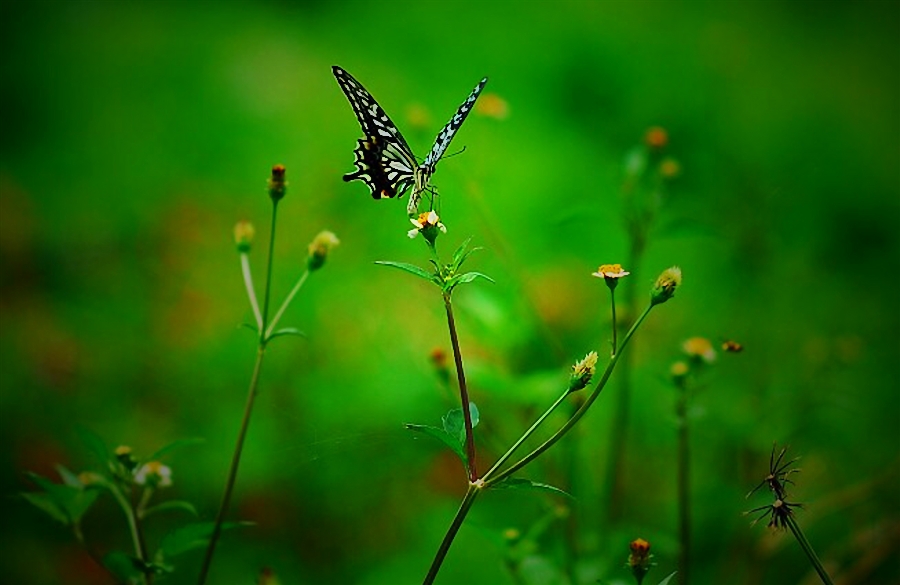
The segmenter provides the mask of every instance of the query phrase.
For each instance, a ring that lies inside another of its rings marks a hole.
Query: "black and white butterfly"
[[[408,144],[396,126],[372,96],[355,78],[338,66],[333,66],[333,73],[356,115],[365,137],[358,140],[358,145],[354,151],[356,171],[343,176],[344,181],[361,180],[367,184],[374,199],[400,197],[411,188],[413,189],[406,209],[411,216],[417,213],[422,194],[427,189],[436,165],[447,149],[451,141],[471,110],[473,105],[487,82],[487,78],[482,79],[437,136],[430,152],[424,162],[420,165]]]

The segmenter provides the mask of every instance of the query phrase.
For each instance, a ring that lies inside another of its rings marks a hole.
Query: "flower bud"
[[[340,242],[334,233],[326,230],[318,233],[308,247],[308,253],[307,266],[310,271],[314,271],[322,267],[326,260],[330,250],[339,244]]]
[[[682,273],[680,267],[674,266],[663,271],[658,278],[651,292],[651,305],[655,305],[663,303],[667,301],[674,296],[676,289],[681,285],[682,279]]]
[[[630,542],[630,547],[631,553],[628,559],[628,567],[630,567],[635,578],[639,585],[641,584],[646,574],[653,564],[651,561],[652,555],[649,553],[650,549],[650,543],[640,538]]]
[[[287,182],[286,184],[285,177],[286,169],[284,165],[278,164],[272,167],[271,177],[269,180],[269,196],[276,202],[283,198],[286,192]]]
[[[679,387],[683,387],[686,379],[690,373],[690,367],[685,361],[678,361],[673,363],[669,371],[672,381]]]
[[[114,451],[116,458],[128,471],[132,471],[137,466],[138,462],[134,457],[132,453],[132,449],[128,446],[124,445],[119,445]]]
[[[573,366],[573,371],[570,378],[568,390],[571,393],[583,389],[588,385],[596,370],[596,364],[598,360],[598,355],[595,351],[591,351],[581,360]]]
[[[682,345],[682,349],[692,362],[709,364],[715,361],[716,357],[716,353],[711,343],[708,339],[700,337],[694,337],[686,340]]]
[[[667,157],[661,161],[659,165],[659,172],[661,177],[666,180],[672,180],[678,177],[681,172],[681,165],[675,158]]]
[[[652,149],[657,150],[662,150],[668,143],[668,133],[663,127],[652,127],[647,130],[644,139],[646,145]]]
[[[243,220],[237,223],[234,228],[234,236],[236,245],[239,252],[243,254],[249,253],[255,234],[255,228],[250,222]]]

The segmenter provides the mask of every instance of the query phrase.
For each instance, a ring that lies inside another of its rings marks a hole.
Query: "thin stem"
[[[615,292],[615,287],[611,287],[610,290],[611,297],[612,323],[612,342],[613,354],[616,354],[618,351],[617,338],[617,319],[616,315]]]
[[[273,331],[283,314],[307,279],[310,273],[308,267],[301,275],[295,285],[287,296],[266,330],[265,337],[268,339],[271,335]]]
[[[266,339],[264,334],[268,324],[268,315],[270,300],[270,296],[273,260],[278,200],[273,200],[272,215],[268,256],[267,264],[266,281],[264,296],[264,304],[262,318],[262,325],[260,328],[260,343],[264,344]]]
[[[229,507],[233,488],[235,484],[243,447],[247,432],[255,398],[258,392],[257,390],[263,358],[265,353],[265,345],[261,344],[258,350],[256,361],[251,379],[244,413],[221,503],[217,513],[214,526],[206,552],[198,581],[199,585],[203,585],[206,580],[224,519]]]
[[[690,501],[689,496],[690,490],[689,465],[690,461],[689,452],[689,441],[687,411],[687,389],[682,385],[677,404],[677,419],[679,427],[678,440],[678,476],[677,481],[678,489],[679,530],[681,543],[678,565],[679,582],[683,585],[689,583],[689,574],[691,542],[690,535]]]
[[[537,420],[493,466],[482,478],[485,481],[509,459],[512,455],[533,433],[544,421],[564,400],[568,396],[570,392],[566,390]]]
[[[653,306],[649,305],[632,326],[624,338],[619,352],[612,356],[601,377],[591,394],[585,402],[566,423],[541,445],[519,461],[489,481],[485,481],[485,487],[489,487],[501,481],[529,463],[548,449],[566,434],[584,415],[603,390],[618,360],[634,333],[649,313]]]
[[[465,428],[466,442],[466,455],[468,463],[469,481],[474,483],[478,478],[475,456],[476,456],[473,434],[473,427],[471,417],[468,392],[463,367],[462,359],[451,304],[450,293],[444,293],[444,299],[449,329],[457,374]]]
[[[470,483],[467,491],[458,511],[451,524],[438,550],[427,575],[423,581],[423,585],[429,585],[433,583],[437,575],[455,537],[459,529],[463,523],[478,494],[482,489],[480,485]]]
[[[117,486],[112,486],[110,491],[125,514],[129,528],[136,556],[139,561],[146,564],[146,552],[134,509],[131,503]],[[148,576],[146,572],[142,572],[142,583],[149,584]]]
[[[824,568],[812,547],[796,522],[792,515],[787,515],[787,524],[797,540],[801,547],[803,549],[820,578],[825,585],[833,585],[833,581]]]
[[[249,300],[254,313],[254,315],[258,329],[261,330],[263,325],[262,317],[253,285],[252,276],[249,261],[248,253],[241,253],[240,257],[243,277]]]

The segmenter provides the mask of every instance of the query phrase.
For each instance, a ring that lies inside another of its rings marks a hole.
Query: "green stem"
[[[678,565],[679,582],[683,585],[689,583],[690,539],[690,502],[689,495],[690,491],[689,482],[689,441],[687,411],[687,389],[681,386],[677,406],[677,419],[679,427],[678,434],[678,476],[677,480],[678,490],[679,529],[681,544]]]
[[[203,585],[206,580],[210,567],[223,522],[228,510],[233,489],[235,484],[243,447],[247,432],[255,398],[257,394],[258,383],[266,345],[260,345],[250,385],[243,417],[223,495],[215,520],[214,525],[206,551],[198,581],[198,585]]]
[[[610,290],[611,297],[612,323],[612,342],[613,354],[616,354],[618,351],[617,338],[617,319],[616,315],[615,292],[615,287],[611,287]]]
[[[570,393],[567,389],[535,422],[507,451],[482,478],[484,481],[488,481],[489,477],[505,463],[512,455],[534,432],[545,420],[564,400]]]
[[[433,583],[437,575],[455,537],[459,529],[463,523],[478,494],[482,488],[480,484],[470,483],[467,491],[458,511],[451,524],[438,550],[427,575],[423,581],[423,585],[429,585]]]
[[[468,393],[456,328],[451,305],[450,292],[443,295],[448,323],[458,380],[465,429],[466,445],[466,455],[468,463],[469,481],[474,483],[478,478],[475,456],[476,456],[473,433],[473,428],[470,410]]]
[[[833,585],[833,581],[824,568],[812,547],[796,522],[792,515],[788,515],[786,523],[802,548],[822,581],[826,585]]]
[[[310,273],[308,267],[301,275],[295,285],[287,296],[276,314],[273,318],[266,331],[265,336],[267,340],[270,337],[273,331],[283,314],[307,279]]]
[[[263,325],[262,317],[259,306],[253,286],[252,275],[249,262],[249,258],[247,253],[241,253],[240,257],[243,277],[245,286],[254,315],[258,329],[261,330]]]
[[[623,351],[637,329],[652,309],[650,304],[632,326],[624,338],[619,352],[612,356],[601,377],[591,394],[585,402],[562,427],[536,449],[489,481],[484,482],[486,488],[496,484],[525,466],[552,446],[568,432],[584,415],[603,390]]]
[[[130,532],[136,556],[138,560],[145,564],[147,560],[146,553],[143,542],[134,508],[131,503],[117,486],[112,486],[110,491],[121,508],[126,517]],[[142,572],[142,582],[146,585],[150,583],[147,572]]]
[[[268,324],[268,315],[270,300],[270,296],[274,250],[276,224],[278,200],[273,200],[272,215],[269,246],[267,266],[265,292],[264,295],[264,304],[262,318],[262,325],[260,328],[260,345],[265,344],[266,340],[266,332]]]

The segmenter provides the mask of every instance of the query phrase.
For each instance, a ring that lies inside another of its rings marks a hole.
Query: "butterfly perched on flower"
[[[401,197],[407,190],[413,189],[406,210],[411,215],[416,214],[422,194],[427,188],[436,165],[447,149],[452,139],[466,118],[487,82],[487,78],[482,79],[437,136],[430,152],[423,163],[419,164],[410,147],[396,126],[372,96],[355,78],[338,66],[333,66],[333,73],[356,115],[365,137],[359,140],[354,152],[356,171],[344,175],[344,181],[363,180],[375,199]]]

